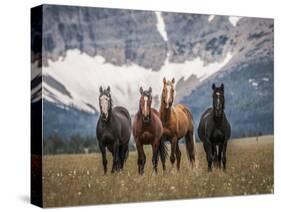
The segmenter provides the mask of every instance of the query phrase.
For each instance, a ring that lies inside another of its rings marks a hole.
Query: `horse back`
[[[116,122],[115,124],[120,126],[121,131],[121,135],[120,136],[122,141],[120,142],[128,142],[130,138],[131,130],[131,118],[129,113],[126,108],[119,106],[117,106],[113,108],[112,112],[116,118]]]
[[[113,111],[117,113],[117,114],[121,114],[123,116],[128,120],[129,120],[131,124],[131,118],[129,113],[128,110],[123,107],[119,106],[117,106],[113,108]]]

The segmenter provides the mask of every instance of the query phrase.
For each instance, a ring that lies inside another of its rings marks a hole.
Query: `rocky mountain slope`
[[[227,98],[227,111],[235,127],[233,135],[237,137],[252,133],[258,129],[265,133],[273,133],[273,127],[273,36],[274,24],[272,19],[244,18],[221,16],[160,12],[106,9],[99,8],[46,5],[43,8],[43,51],[42,62],[37,62],[41,59],[40,48],[32,45],[32,59],[35,72],[32,76],[32,99],[35,103],[43,93],[44,99],[45,133],[46,137],[55,132],[60,132],[66,137],[71,136],[74,132],[83,135],[91,134],[88,126],[94,127],[98,113],[96,102],[92,99],[96,99],[99,84],[113,84],[116,95],[115,103],[131,102],[132,98],[137,99],[137,89],[140,84],[133,80],[145,81],[147,85],[152,85],[155,93],[155,107],[159,106],[159,97],[161,90],[161,78],[166,75],[170,77],[176,75],[177,81],[176,101],[190,105],[196,121],[204,109],[210,105],[210,86],[212,82],[225,83]],[[78,50],[83,57],[79,57],[83,64],[77,64],[75,60],[69,65],[65,65],[70,61],[68,52]],[[32,25],[32,44],[40,37],[40,24],[35,21]],[[43,89],[40,81],[40,68],[43,64]],[[125,78],[132,75],[133,81],[129,83]],[[100,80],[88,81],[96,75]],[[84,117],[81,123],[76,121],[77,117]],[[163,23],[165,31],[159,27],[159,23]],[[109,77],[115,72],[119,77]],[[69,131],[62,130],[67,124]],[[134,106],[129,105],[130,110],[134,111]],[[87,56],[94,59],[84,60]],[[65,79],[69,75],[73,80]],[[75,119],[71,114],[78,114]]]

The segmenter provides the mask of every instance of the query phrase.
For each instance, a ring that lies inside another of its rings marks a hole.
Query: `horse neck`
[[[171,115],[172,111],[172,107],[169,107],[167,110],[165,107],[161,102],[160,111],[160,116],[161,120],[163,123],[164,124],[170,120]]]
[[[224,111],[222,112],[222,116],[216,116],[215,113],[215,109],[213,109],[213,118],[216,125],[220,125],[222,122],[224,115]]]

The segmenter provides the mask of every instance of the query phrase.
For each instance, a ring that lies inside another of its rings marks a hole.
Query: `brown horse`
[[[163,77],[163,87],[161,99],[160,116],[164,130],[163,131],[163,136],[162,140],[168,140],[171,144],[171,151],[170,160],[173,166],[175,159],[175,154],[177,161],[177,169],[180,170],[181,153],[179,147],[179,140],[184,137],[185,138],[186,148],[189,158],[190,163],[194,168],[195,160],[195,145],[194,136],[193,129],[194,131],[193,120],[192,115],[189,109],[185,106],[181,104],[176,104],[178,105],[173,106],[174,98],[174,87],[175,81],[174,77],[171,81],[167,81]]]
[[[167,150],[164,144],[161,140],[163,129],[159,114],[155,109],[151,108],[152,98],[152,89],[150,86],[149,90],[145,91],[140,86],[140,93],[141,95],[139,103],[139,109],[134,119],[133,124],[133,134],[137,149],[138,153],[138,171],[141,176],[144,172],[144,166],[146,161],[146,157],[144,152],[143,145],[147,145],[151,144],[153,153],[152,160],[154,170],[157,174],[158,154],[160,151],[160,156],[163,168],[165,171],[165,162],[167,154]]]

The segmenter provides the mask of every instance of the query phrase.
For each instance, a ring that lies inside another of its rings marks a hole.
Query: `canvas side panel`
[[[38,6],[31,9],[31,203],[40,207],[43,207],[42,188],[42,126],[42,37],[43,25],[42,21],[43,11],[43,6]]]

